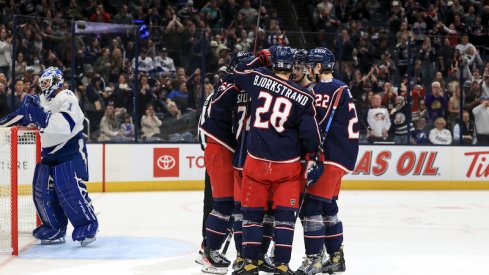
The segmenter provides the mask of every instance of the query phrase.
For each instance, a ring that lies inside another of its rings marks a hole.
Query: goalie
[[[98,222],[84,182],[88,180],[88,165],[87,153],[82,133],[84,116],[79,106],[77,98],[72,91],[61,89],[63,82],[62,72],[57,67],[50,67],[43,72],[39,80],[42,92],[41,96],[27,94],[18,109],[0,120],[0,126],[24,125],[35,124],[40,131],[42,149],[41,153],[42,161],[36,165],[33,181],[33,199],[42,224],[33,231],[33,235],[44,244],[53,244],[64,243],[68,220],[73,224],[72,240],[81,242],[82,247],[94,241],[98,226]]]

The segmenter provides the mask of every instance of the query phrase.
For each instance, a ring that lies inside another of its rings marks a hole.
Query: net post
[[[18,255],[18,168],[18,127],[11,127],[11,165],[10,163],[11,174],[11,229],[12,255]]]
[[[41,161],[41,143],[39,130],[35,132],[36,148],[36,165],[40,163]],[[41,225],[41,221],[39,216],[37,212],[36,213],[36,227],[37,227]]]

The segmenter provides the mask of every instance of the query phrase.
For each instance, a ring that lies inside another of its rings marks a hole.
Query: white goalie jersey
[[[85,117],[79,105],[78,100],[72,91],[68,90],[63,90],[47,100],[44,94],[40,94],[40,104],[44,111],[48,113],[47,127],[40,129],[41,141],[43,149],[43,157],[48,157],[51,155],[57,155],[66,156],[84,150],[84,142],[82,137],[83,123]]]

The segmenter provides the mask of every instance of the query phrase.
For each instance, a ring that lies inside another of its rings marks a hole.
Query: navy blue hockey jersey
[[[251,114],[250,107],[250,102],[248,93],[243,89],[238,89],[240,90],[237,94],[236,103],[233,112],[233,133],[237,143],[236,150],[233,157],[233,167],[239,169],[243,168],[246,157],[246,137],[248,133]]]
[[[217,91],[212,95],[210,104],[207,111],[208,117],[199,128],[207,136],[209,136],[234,153],[236,146],[236,140],[233,134],[233,109],[236,103],[236,96],[239,90],[233,83],[231,75],[225,75],[223,80]]]
[[[251,110],[250,112],[251,104],[248,93],[244,89],[240,89],[237,95],[235,107],[233,113],[233,133],[235,137],[237,142],[237,146],[233,158],[233,167],[241,170],[244,166],[244,161],[245,163],[247,153],[246,140],[250,126]],[[259,58],[254,58],[251,62],[247,63],[240,63],[236,66],[239,71],[257,68],[261,66],[261,63],[259,62]]]
[[[338,92],[342,89],[343,91],[331,125],[328,134],[327,140],[323,147],[325,154],[325,162],[339,167],[347,171],[352,171],[355,165],[359,148],[358,142],[359,140],[359,134],[358,119],[353,98],[346,84],[336,79],[323,80],[314,85],[310,85],[308,89],[312,89],[315,95],[315,104],[317,112],[317,118],[322,134],[325,129],[328,119],[331,114],[332,104],[336,99]]]
[[[315,116],[314,99],[308,92],[296,84],[282,79],[273,74],[273,72],[265,68],[259,68],[252,70],[234,71],[235,85],[247,91],[251,100],[251,108],[250,129],[247,139],[247,152],[254,158],[277,162],[291,162],[299,160],[301,152],[301,139],[305,147],[306,152],[315,152],[319,145],[319,131]]]

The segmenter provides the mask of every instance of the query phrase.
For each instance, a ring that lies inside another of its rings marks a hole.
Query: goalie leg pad
[[[54,174],[55,188],[60,204],[74,228],[72,236],[74,241],[82,241],[86,238],[93,238],[97,232],[98,226],[98,222],[85,185],[82,180],[78,177],[72,161],[68,161],[54,167]]]
[[[328,254],[332,254],[339,251],[341,246],[343,242],[343,228],[341,220],[338,219],[337,215],[338,211],[338,207],[335,200],[331,203],[325,203],[323,206],[323,218],[325,226],[325,238],[324,242]]]
[[[323,248],[324,237],[325,233],[325,226],[323,222],[322,210],[323,204],[322,200],[317,200],[307,196],[302,209],[303,216],[302,220],[302,224],[304,229],[304,240],[306,252],[306,255],[315,255],[320,254]]]
[[[42,223],[43,224],[33,231],[33,235],[40,240],[52,240],[64,237],[66,233],[66,229],[68,221],[66,216],[63,210],[59,204],[58,198],[55,191],[54,182],[50,175],[50,168],[46,165],[41,163],[36,165],[35,170],[33,184],[33,197],[34,203]]]

